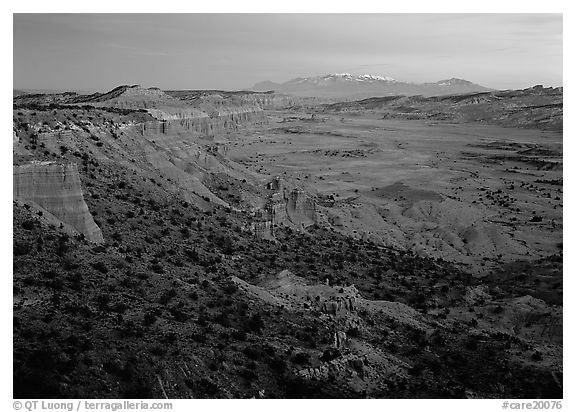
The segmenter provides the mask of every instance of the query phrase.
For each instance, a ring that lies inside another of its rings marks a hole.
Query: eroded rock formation
[[[272,234],[274,225],[283,225],[295,227],[299,229],[303,229],[316,223],[318,219],[316,209],[316,205],[312,197],[303,190],[297,188],[289,189],[279,177],[276,177],[266,184],[266,188],[270,193],[266,204],[263,210],[258,210],[255,216],[260,227],[264,227],[262,223],[269,222]]]
[[[13,167],[13,198],[32,202],[40,208],[45,210],[66,224],[72,227],[92,242],[103,243],[103,235],[93,218],[83,197],[78,169],[75,163],[60,164],[55,162],[33,162]]]
[[[331,376],[345,375],[348,376],[354,371],[360,369],[359,365],[362,365],[365,360],[365,357],[354,354],[349,354],[333,360],[316,367],[310,367],[297,371],[298,375],[306,379],[327,379]]]
[[[252,223],[252,228],[251,226],[252,231],[256,236],[260,238],[272,240],[274,239],[272,227],[272,223],[269,221],[259,221]]]
[[[265,113],[261,108],[254,106],[247,106],[230,109],[223,109],[213,113],[206,113],[196,109],[160,110],[149,109],[148,111],[159,120],[148,122],[142,124],[142,134],[165,134],[183,132],[196,132],[208,136],[212,136],[224,133],[228,131],[237,129],[239,126],[249,124],[265,124],[267,120]]]
[[[334,341],[333,345],[334,349],[338,349],[344,346],[346,342],[347,338],[346,332],[342,331],[336,331],[334,334]]]
[[[355,309],[355,304],[356,296],[332,296],[329,298],[321,302],[321,310],[324,312],[335,316],[341,313],[353,312]]]
[[[286,199],[286,211],[288,218],[292,223],[304,226],[309,226],[317,222],[316,210],[314,201],[307,195],[305,191],[297,189],[291,191]]]

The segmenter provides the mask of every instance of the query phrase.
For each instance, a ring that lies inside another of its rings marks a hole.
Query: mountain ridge
[[[257,91],[273,91],[300,96],[342,98],[363,98],[390,95],[412,95],[435,96],[475,92],[490,91],[495,90],[474,83],[467,80],[453,77],[435,82],[416,83],[400,81],[388,76],[384,76],[368,74],[356,75],[348,73],[334,73],[321,76],[295,78],[283,83],[277,83],[268,80],[256,83],[250,90]]]

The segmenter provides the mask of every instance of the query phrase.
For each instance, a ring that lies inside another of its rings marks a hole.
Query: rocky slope
[[[457,122],[484,122],[509,127],[534,128],[545,130],[561,131],[563,126],[563,88],[544,88],[540,85],[531,88],[520,90],[469,93],[456,96],[428,97],[417,96],[413,97],[395,96],[372,98],[354,102],[338,103],[326,106],[326,110],[330,112],[363,113],[372,112],[380,114],[385,118],[398,119],[431,120]]]
[[[146,99],[153,101],[156,95],[164,95],[158,90],[149,91],[131,86],[129,94],[124,93],[122,87],[108,94],[109,99],[105,100],[100,96],[91,100],[94,105],[22,103],[16,105],[14,134],[18,141],[14,146],[15,158],[17,164],[33,159],[48,160],[57,155],[72,153],[77,159],[81,159],[86,172],[92,164],[115,162],[162,183],[173,193],[180,193],[188,201],[202,207],[210,207],[210,203],[226,205],[243,201],[229,193],[218,196],[213,191],[220,187],[228,187],[228,181],[239,186],[258,186],[258,182],[266,178],[248,171],[224,157],[226,145],[213,142],[215,136],[234,132],[247,125],[265,123],[267,118],[261,108],[245,105],[233,107],[229,104],[216,108],[206,102],[192,106],[168,96],[163,102],[170,101],[172,105],[148,104]],[[56,107],[58,115],[52,114]]]
[[[107,243],[97,249],[85,241],[67,237],[58,229],[34,222],[34,213],[15,205],[14,312],[14,397],[181,398],[408,397],[561,397],[562,368],[557,362],[561,324],[561,310],[536,299],[512,299],[499,295],[498,283],[489,284],[477,292],[477,281],[447,264],[314,229],[304,236],[282,228],[275,232],[278,242],[267,242],[239,229],[244,217],[217,207],[210,214],[164,197],[162,188],[150,186],[141,178],[106,166],[99,180],[90,180],[100,197],[89,202],[100,218]],[[109,194],[108,184],[119,181],[127,183]],[[150,190],[145,198],[138,197],[142,190]]]
[[[119,111],[138,110],[149,114],[162,123],[157,126],[164,134],[167,128],[173,128],[183,132],[194,131],[208,135],[220,134],[232,129],[240,124],[265,122],[266,118],[260,106],[246,101],[224,99],[212,94],[203,99],[196,100],[175,98],[157,88],[144,88],[138,85],[132,86],[120,86],[106,93],[97,93],[90,95],[79,95],[73,92],[49,95],[23,95],[14,97],[14,103],[20,107],[27,106],[31,108],[35,105],[69,105],[115,109]]]
[[[275,93],[271,91],[260,92],[252,91],[237,91],[233,92],[218,90],[171,90],[165,92],[169,95],[190,103],[196,104],[207,101],[221,105],[226,104],[232,104],[237,106],[241,106],[258,107],[265,110],[276,110],[306,107],[313,107],[323,103],[329,103],[333,101],[332,99],[313,97],[294,96],[289,94]]]

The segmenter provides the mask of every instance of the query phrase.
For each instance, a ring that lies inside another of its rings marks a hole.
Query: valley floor
[[[375,240],[413,250],[423,255],[438,257],[457,262],[478,275],[486,275],[500,268],[502,264],[522,260],[534,260],[556,254],[562,249],[562,134],[555,132],[517,129],[478,124],[462,124],[381,119],[371,116],[353,116],[282,111],[271,113],[269,126],[236,135],[227,155],[255,171],[272,175],[290,176],[326,200],[322,209],[325,219],[343,233]]]

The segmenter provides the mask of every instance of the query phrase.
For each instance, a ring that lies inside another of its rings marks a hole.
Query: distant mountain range
[[[334,98],[356,99],[370,97],[397,95],[413,95],[436,96],[489,91],[494,90],[479,85],[466,80],[454,78],[443,80],[433,83],[411,83],[399,81],[390,77],[366,74],[362,75],[355,75],[347,73],[337,73],[320,76],[293,79],[281,84],[269,81],[260,82],[254,85],[250,90],[257,91],[272,91],[298,96],[308,96]]]

